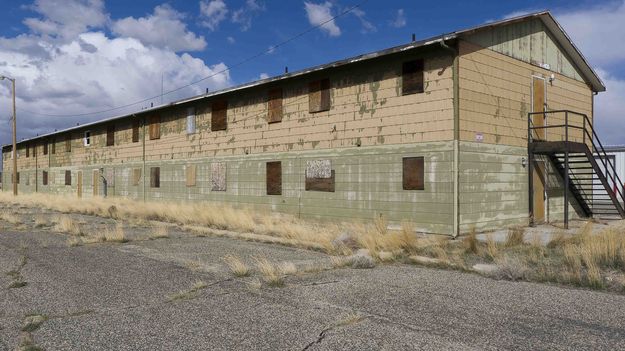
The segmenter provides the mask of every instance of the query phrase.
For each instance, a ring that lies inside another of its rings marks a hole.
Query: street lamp
[[[12,183],[13,187],[13,193],[15,196],[18,194],[17,177],[17,161],[16,138],[16,107],[15,98],[16,100],[15,93],[15,79],[10,78],[5,76],[0,76],[0,80],[8,80],[12,82],[13,111],[12,126],[13,131],[12,132],[12,145],[13,167],[13,176],[12,174],[13,179]]]

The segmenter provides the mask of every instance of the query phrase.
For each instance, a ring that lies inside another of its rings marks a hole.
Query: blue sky
[[[11,1],[3,0],[3,10],[0,14],[0,74],[18,77],[18,138],[28,137],[81,123],[137,110],[150,104],[151,100],[123,109],[81,117],[54,117],[35,114],[72,115],[104,110],[159,95],[163,78],[165,92],[202,77],[213,76],[201,83],[165,97],[165,102],[193,95],[208,89],[212,90],[282,73],[286,65],[291,71],[408,42],[413,32],[420,39],[517,14],[546,9],[551,10],[605,81],[608,91],[596,98],[596,118],[603,142],[625,144],[622,117],[625,106],[625,45],[617,44],[625,35],[625,1],[522,1],[459,1],[369,0],[357,9],[273,51],[242,65],[236,64],[353,6],[362,0],[310,0],[306,1],[248,0],[125,1],[109,0],[43,0]],[[10,92],[4,81],[0,86],[0,144],[9,143]]]

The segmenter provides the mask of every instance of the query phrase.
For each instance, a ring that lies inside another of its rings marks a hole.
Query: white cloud
[[[603,144],[625,144],[625,136],[623,132],[623,112],[625,109],[625,80],[619,79],[611,75],[606,71],[599,69],[597,71],[606,86],[606,92],[598,94],[595,99],[595,114],[594,125],[598,132],[599,138]]]
[[[226,64],[220,63],[208,65],[202,60],[185,53],[177,54],[176,49],[149,39],[139,30],[126,32],[125,37],[110,37],[102,30],[93,29],[109,21],[82,21],[82,32],[76,33],[78,26],[69,24],[71,30],[67,30],[65,21],[58,17],[47,17],[49,12],[37,10],[41,17],[34,19],[33,23],[52,23],[55,31],[31,28],[31,32],[8,38],[0,37],[0,75],[7,75],[17,79],[18,133],[19,137],[28,137],[74,125],[78,122],[83,123],[114,115],[136,111],[142,107],[160,103],[159,98],[126,108],[87,117],[49,117],[32,114],[28,111],[50,114],[77,114],[108,109],[159,95],[161,91],[161,77],[163,77],[165,91],[179,87],[206,77],[211,77],[200,83],[164,97],[164,102],[202,93],[207,87],[213,90],[224,88],[231,84]],[[7,84],[0,84],[0,106],[10,106],[10,92]],[[0,122],[0,140],[8,140],[9,132],[8,123]],[[83,8],[69,6],[77,11],[72,18],[79,18]],[[7,117],[4,110],[0,110],[2,120]],[[163,17],[158,11],[153,15]]]
[[[262,80],[265,79],[269,78],[270,76],[266,73],[262,73],[260,74],[258,79]]]
[[[389,23],[392,27],[397,28],[401,28],[406,26],[406,19],[405,14],[403,9],[398,9],[396,13],[395,18]]]
[[[174,51],[192,51],[203,50],[206,46],[206,42],[203,36],[198,36],[194,33],[187,30],[186,24],[181,21],[185,18],[182,14],[165,4],[158,6],[154,9],[154,13],[146,17],[139,18],[129,17],[113,22],[111,27],[113,32],[120,36],[138,39],[144,44],[168,49]]]
[[[321,4],[317,4],[309,2],[305,2],[305,8],[309,22],[312,26],[317,26],[321,25],[320,29],[324,31],[331,36],[341,36],[341,31],[333,18],[332,11],[333,4],[330,2],[326,1],[326,2]]]
[[[592,63],[600,66],[604,66],[625,60],[625,45],[618,44],[625,35],[625,1],[621,1],[617,3],[613,3],[589,9],[558,13],[556,13],[556,18],[571,37],[576,44],[583,48],[584,53]]]
[[[96,28],[101,27],[106,24],[108,17],[104,10],[104,0],[67,0],[62,2],[62,6],[58,1],[52,0],[36,0],[33,5],[27,7],[40,14],[44,18],[26,18],[23,22],[29,29],[35,33],[60,39],[67,38],[72,38],[90,28]]]
[[[252,24],[252,19],[261,12],[265,10],[264,4],[255,0],[247,0],[244,6],[233,12],[232,17],[232,22],[239,24],[242,31],[246,31],[250,29]]]
[[[227,40],[230,44],[234,44],[236,41],[234,37],[230,36],[229,37],[228,35]]]
[[[209,1],[203,0],[199,2],[200,6],[200,13],[203,19],[201,23],[204,26],[209,28],[210,30],[215,31],[218,27],[221,22],[226,19],[226,17],[229,11],[226,4],[223,0],[211,0]]]
[[[358,18],[361,23],[362,28],[362,32],[365,33],[376,32],[377,30],[376,26],[374,25],[366,19],[366,13],[362,10],[359,8],[355,8],[350,12],[353,14]]]

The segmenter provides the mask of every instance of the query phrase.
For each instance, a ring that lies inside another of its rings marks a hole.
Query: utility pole
[[[17,174],[17,160],[16,137],[16,110],[15,79],[10,78],[5,76],[0,76],[0,80],[8,80],[12,82],[12,93],[13,107],[12,130],[12,148],[13,168],[12,177],[13,193],[16,197],[18,193]]]

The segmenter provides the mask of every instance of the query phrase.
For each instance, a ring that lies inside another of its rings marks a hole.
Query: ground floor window
[[[403,190],[424,190],[424,157],[404,157],[403,160]]]

